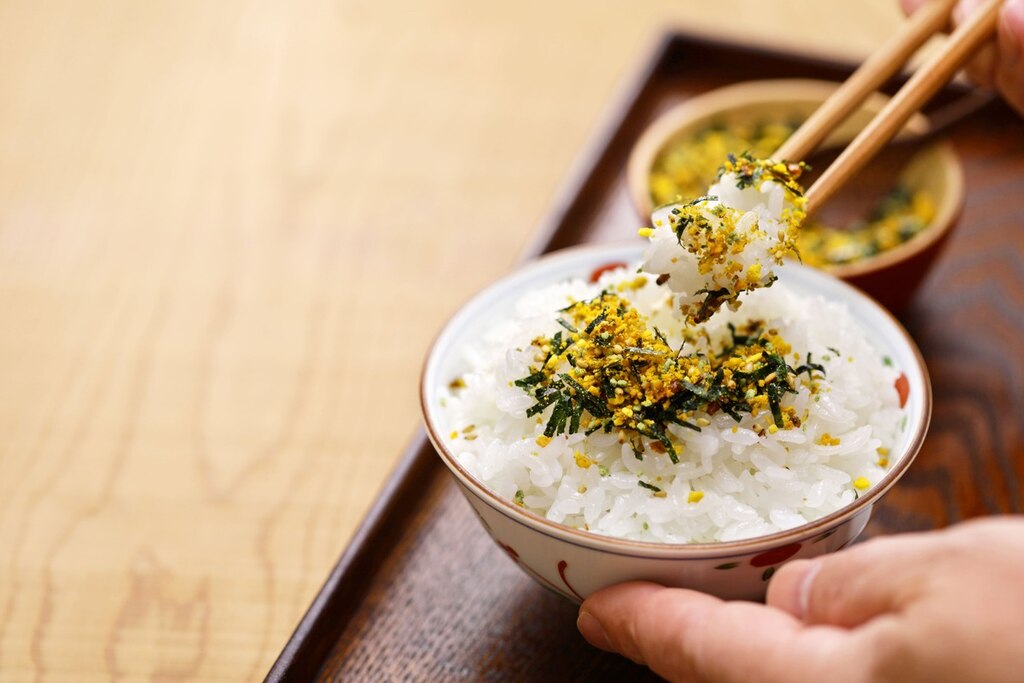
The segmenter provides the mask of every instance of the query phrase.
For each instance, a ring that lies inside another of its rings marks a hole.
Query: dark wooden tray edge
[[[339,632],[357,607],[359,595],[364,592],[390,544],[388,540],[402,531],[392,508],[399,504],[407,505],[423,491],[419,483],[433,465],[433,450],[422,428],[417,432],[384,485],[374,503],[289,639],[266,677],[266,681],[312,680],[334,642],[321,636],[326,632]]]

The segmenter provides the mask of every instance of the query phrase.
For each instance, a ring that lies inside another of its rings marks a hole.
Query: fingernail
[[[593,646],[602,650],[609,651],[613,651],[613,648],[603,627],[597,618],[588,612],[581,610],[577,622],[577,627],[579,631],[588,642]]]
[[[819,562],[812,562],[808,567],[799,585],[798,592],[798,601],[799,617],[804,620],[809,613],[809,602],[814,580],[820,571],[822,564]]]

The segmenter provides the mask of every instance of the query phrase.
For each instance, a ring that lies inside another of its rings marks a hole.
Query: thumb
[[[766,599],[767,604],[789,613],[808,624],[825,624],[850,628],[858,626],[877,616],[899,610],[913,602],[923,593],[927,571],[937,557],[943,555],[944,539],[936,533],[926,534],[907,534],[868,541],[838,553],[812,560],[794,561],[783,566],[772,579]]]
[[[764,681],[792,683],[833,680],[836,669],[856,673],[865,663],[850,646],[848,633],[839,629],[807,628],[801,621],[780,610],[749,602],[727,602],[692,590],[667,588],[655,584],[634,582],[611,587],[591,595],[581,606],[578,628],[593,646],[623,654],[670,680],[732,682]]]

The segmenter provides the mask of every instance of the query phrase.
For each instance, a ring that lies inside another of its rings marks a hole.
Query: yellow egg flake
[[[580,468],[587,469],[593,464],[593,460],[581,452],[577,450],[574,455],[575,464]]]
[[[647,276],[639,275],[631,280],[627,280],[619,283],[616,288],[619,292],[632,291],[638,290],[646,285],[648,281]]]
[[[841,442],[840,438],[832,437],[827,431],[820,436],[816,442],[818,445],[827,446],[835,446],[840,445]]]
[[[769,425],[768,430],[769,434],[774,434],[778,432],[778,427],[773,423]]]
[[[450,434],[450,438],[451,440],[455,440],[459,437],[459,433],[457,430],[453,430]]]
[[[853,481],[854,487],[860,490],[864,490],[870,487],[871,483],[867,478],[863,477],[859,477]]]
[[[688,503],[698,503],[703,499],[705,495],[703,491],[693,490],[689,492],[687,499]]]
[[[781,337],[776,330],[772,329],[767,332],[766,340],[774,349],[777,353],[783,356],[789,354],[792,350],[792,346]],[[797,358],[799,362],[799,354],[796,354]]]
[[[879,455],[879,467],[889,467],[889,450],[885,445],[881,445],[875,450]]]
[[[651,237],[654,233],[654,229],[647,227],[643,227],[638,230],[638,235],[641,237],[647,238]]]
[[[535,440],[536,444],[543,448],[547,446],[551,442],[552,438],[544,435],[539,435]]]

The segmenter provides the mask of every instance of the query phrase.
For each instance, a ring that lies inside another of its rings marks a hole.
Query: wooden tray
[[[267,680],[405,681],[534,681],[655,680],[654,675],[624,659],[590,649],[575,630],[576,607],[538,586],[515,567],[480,526],[421,430],[269,673]],[[1024,277],[1024,123],[1000,103],[960,125],[950,134],[967,167],[968,200],[960,225],[903,321],[924,352],[934,383],[935,401],[931,433],[915,464],[875,512],[866,534],[934,528],[976,515],[1021,512],[1024,473]],[[686,97],[735,81],[762,78],[804,77],[842,80],[852,66],[670,32],[659,44],[590,150],[528,250],[527,257],[580,242],[625,238],[639,225],[626,194],[623,168],[632,143],[654,115]]]

